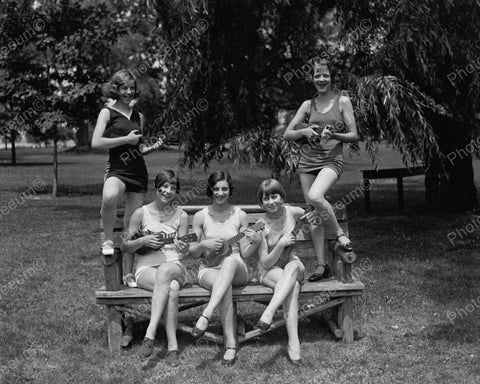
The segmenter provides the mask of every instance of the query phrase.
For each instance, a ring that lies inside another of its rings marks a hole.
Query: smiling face
[[[280,193],[276,192],[271,192],[273,193],[264,193],[262,197],[262,205],[265,210],[269,212],[277,212],[278,210],[282,205],[284,201],[284,200]]]
[[[168,203],[172,201],[176,194],[177,186],[177,185],[176,181],[172,180],[173,181],[167,181],[162,184],[157,190],[157,199],[164,203]]]
[[[221,204],[225,203],[228,199],[230,195],[230,190],[228,182],[225,180],[221,180],[217,182],[216,182],[214,186],[212,188],[212,197],[215,203],[220,204]]]
[[[331,87],[331,74],[329,68],[325,65],[317,65],[319,66],[315,66],[313,78],[313,82],[316,89],[319,93],[323,93],[328,91]]]
[[[134,80],[131,80],[123,84],[119,85],[118,92],[118,100],[127,105],[129,105],[132,100],[133,99],[136,92],[136,85]]]

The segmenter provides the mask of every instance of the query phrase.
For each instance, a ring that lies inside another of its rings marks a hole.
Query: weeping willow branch
[[[351,95],[354,107],[358,130],[366,151],[374,164],[380,141],[384,141],[402,154],[402,158],[405,165],[413,165],[424,161],[434,155],[441,157],[436,135],[433,128],[429,122],[429,117],[434,114],[443,115],[448,115],[447,111],[409,82],[400,82],[397,78],[390,76],[373,78],[365,78],[358,82],[355,94]],[[291,179],[297,173],[300,150],[300,146],[294,142],[284,140],[280,133],[266,129],[257,128],[236,136],[227,143],[225,152],[227,159],[237,164],[241,164],[253,167],[260,164],[269,168],[275,176],[279,177],[283,174]],[[358,151],[359,147],[355,143],[349,147],[354,151]]]

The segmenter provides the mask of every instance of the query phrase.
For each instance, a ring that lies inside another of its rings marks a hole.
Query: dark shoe
[[[344,232],[337,234],[336,238],[340,248],[345,251],[348,252],[354,251],[353,250],[353,246],[351,242],[351,241],[346,242],[348,243],[342,244],[337,240],[342,236],[348,238],[345,234]]]
[[[235,357],[232,359],[228,359],[228,360],[223,357],[222,360],[222,365],[225,366],[232,366],[235,364],[237,357],[236,352],[236,348],[231,347],[227,347],[226,349],[225,347],[225,351],[230,350],[235,350]]]
[[[293,365],[298,367],[302,365],[302,359],[292,359],[289,354],[287,349],[286,352],[286,356],[288,361]]]
[[[129,346],[133,339],[133,335],[129,334],[124,334],[121,339],[121,343],[120,344],[122,348],[127,348]]]
[[[205,316],[202,313],[201,317],[205,318],[207,321],[207,328],[204,330],[199,329],[196,325],[194,327],[191,332],[191,334],[194,338],[198,338],[202,337],[208,328],[209,318]]]
[[[259,329],[264,332],[267,332],[271,325],[271,323],[267,323],[260,320],[259,319],[255,327],[255,328]]]
[[[150,356],[153,352],[154,348],[154,340],[145,337],[141,343],[141,345],[139,349],[138,348],[138,353],[142,358],[146,358]]]
[[[179,352],[176,350],[170,350],[172,351],[168,351],[165,361],[166,364],[172,367],[177,367],[180,365]]]
[[[308,279],[309,282],[313,282],[322,280],[323,279],[328,278],[330,275],[330,269],[328,265],[319,265],[315,268],[317,269],[319,267],[323,267],[324,269],[323,273],[314,272]]]

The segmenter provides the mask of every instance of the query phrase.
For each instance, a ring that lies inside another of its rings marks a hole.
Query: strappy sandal
[[[199,329],[196,325],[194,327],[191,332],[191,335],[195,338],[199,338],[203,336],[208,328],[209,322],[209,318],[202,314],[200,317],[202,317],[206,319],[207,321],[207,328],[204,330]]]
[[[344,251],[349,252],[353,251],[353,246],[350,240],[346,243],[345,244],[341,244],[338,239],[343,236],[344,237],[349,238],[344,234],[346,233],[342,232],[336,235],[336,238],[340,248],[342,248]]]
[[[228,350],[235,350],[235,357],[232,359],[224,359],[226,358],[222,357],[222,365],[225,366],[233,366],[235,363],[237,359],[237,355],[236,348],[234,347],[226,347],[225,349],[225,353]]]
[[[314,272],[308,279],[309,282],[314,282],[319,281],[326,278],[330,277],[330,269],[328,265],[326,264],[324,265],[317,265],[316,267],[316,271],[318,267],[323,267],[324,269],[323,273]]]

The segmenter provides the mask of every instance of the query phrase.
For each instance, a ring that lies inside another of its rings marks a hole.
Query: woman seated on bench
[[[163,313],[165,312],[165,323],[168,347],[166,363],[172,366],[179,366],[178,346],[176,334],[179,289],[186,282],[187,271],[182,261],[182,256],[188,254],[189,244],[176,238],[186,235],[188,230],[188,215],[180,208],[172,206],[172,202],[180,190],[179,180],[174,171],[168,170],[159,173],[155,179],[156,199],[151,203],[143,206],[135,211],[130,221],[128,239],[124,241],[122,250],[134,253],[144,246],[152,250],[142,255],[137,253],[136,260],[135,278],[139,287],[153,292],[150,321],[144,338],[138,352],[141,357],[145,358],[151,355],[153,351],[156,332]],[[162,239],[174,237],[172,244],[163,244]],[[137,233],[144,236],[136,238]]]
[[[266,179],[259,185],[257,192],[257,199],[260,205],[267,212],[258,219],[265,223],[265,229],[260,236],[253,236],[254,244],[258,246],[259,260],[258,265],[259,283],[275,290],[269,305],[266,308],[256,326],[263,331],[268,331],[276,311],[283,303],[283,311],[285,318],[289,342],[286,357],[293,365],[301,365],[300,350],[300,344],[298,336],[298,299],[300,286],[303,282],[305,269],[303,264],[294,252],[295,235],[293,232],[297,221],[303,219],[304,211],[301,207],[283,206],[286,197],[286,193],[284,188],[276,179]]]
[[[198,274],[199,285],[211,291],[211,298],[192,331],[192,335],[197,338],[201,337],[207,329],[214,310],[219,307],[220,317],[225,337],[224,343],[225,351],[222,364],[229,366],[234,364],[236,359],[236,342],[234,324],[234,311],[232,297],[232,287],[242,286],[247,284],[249,276],[247,266],[241,255],[248,257],[247,247],[250,243],[244,239],[240,242],[240,247],[237,242],[230,248],[225,246],[225,240],[233,237],[248,228],[248,219],[246,213],[239,208],[230,204],[229,199],[233,192],[231,176],[225,171],[218,171],[211,174],[208,180],[207,196],[212,199],[212,204],[194,215],[192,229],[200,241],[190,247],[190,256],[199,257],[202,253],[206,254],[208,266],[200,270]]]

